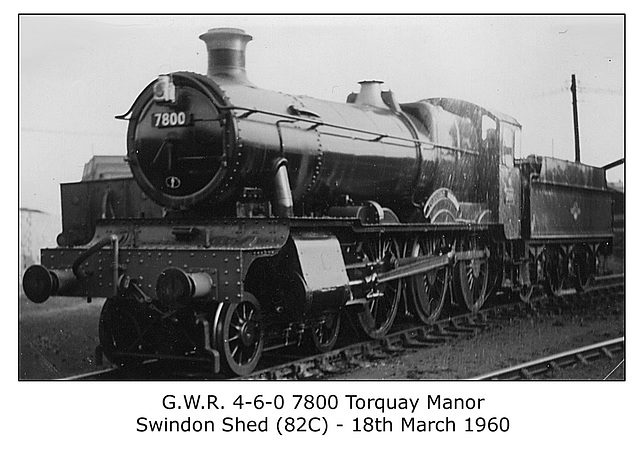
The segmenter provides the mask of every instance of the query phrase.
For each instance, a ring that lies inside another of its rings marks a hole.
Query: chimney
[[[387,108],[382,99],[381,94],[381,86],[383,82],[378,80],[365,80],[358,82],[361,86],[360,91],[356,97],[355,104],[362,105],[367,105],[382,108]]]
[[[204,41],[207,47],[208,55],[208,68],[207,75],[210,77],[224,77],[232,79],[240,83],[249,84],[246,74],[245,63],[245,56],[247,43],[252,40],[252,36],[245,33],[245,30],[234,28],[215,28],[208,31],[200,36],[200,39]]]

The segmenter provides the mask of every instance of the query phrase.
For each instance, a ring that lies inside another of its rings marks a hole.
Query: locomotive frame
[[[52,295],[107,297],[99,323],[100,347],[109,360],[118,365],[137,363],[149,358],[209,362],[213,371],[244,375],[254,370],[263,352],[297,344],[319,353],[333,348],[345,317],[350,318],[366,338],[386,336],[399,313],[428,324],[438,319],[447,303],[477,312],[494,290],[511,290],[526,302],[539,285],[552,295],[570,286],[582,291],[599,271],[611,247],[611,200],[603,169],[543,157],[514,158],[521,126],[514,118],[460,100],[437,98],[399,105],[392,92],[381,92],[378,81],[363,81],[361,90],[342,105],[258,89],[245,78],[244,50],[251,37],[238,29],[216,29],[201,35],[210,54],[207,76],[183,72],[163,75],[144,89],[128,113],[117,118],[129,121],[127,160],[142,193],[108,185],[98,190],[101,201],[98,212],[71,206],[70,198],[92,184],[63,184],[63,229],[56,249],[43,249],[41,263],[26,270],[22,286],[31,301],[42,302]],[[154,200],[167,211],[144,208],[157,218],[141,218],[141,196]]]

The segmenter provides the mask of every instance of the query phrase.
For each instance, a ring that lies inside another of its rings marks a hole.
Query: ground
[[[337,379],[421,379],[448,380],[469,379],[498,370],[576,348],[624,336],[624,316],[623,301],[600,304],[591,311],[514,319],[473,337],[455,340],[437,347],[413,350],[391,359],[374,362],[367,366],[335,377]],[[612,361],[603,359],[597,364],[584,369],[568,369],[546,377],[554,379],[603,379],[619,364],[620,359]],[[623,375],[623,365],[609,378],[622,379]]]

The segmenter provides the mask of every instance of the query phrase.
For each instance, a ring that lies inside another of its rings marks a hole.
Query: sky
[[[19,131],[20,207],[42,210],[50,214],[52,241],[60,230],[59,183],[80,181],[84,164],[94,155],[126,155],[126,123],[113,117],[127,111],[141,90],[161,73],[182,70],[206,73],[206,48],[197,37],[211,27],[240,27],[254,37],[247,50],[247,75],[260,88],[344,102],[348,94],[358,89],[357,81],[374,78],[385,82],[383,89],[391,89],[402,103],[430,97],[452,97],[467,100],[516,117],[523,126],[522,155],[537,154],[572,160],[574,153],[570,82],[572,73],[577,75],[582,162],[599,167],[624,156],[624,24],[622,16],[231,16],[21,16],[19,23]],[[609,181],[623,180],[623,166],[609,172]]]

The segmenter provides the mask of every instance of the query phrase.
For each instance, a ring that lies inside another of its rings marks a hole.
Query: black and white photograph
[[[83,392],[124,389],[146,395],[126,421],[117,414],[113,429],[137,436],[208,438],[274,438],[295,434],[307,441],[320,434],[339,439],[357,434],[382,445],[425,432],[439,444],[458,440],[471,445],[471,433],[492,435],[499,451],[531,415],[508,416],[511,405],[491,404],[500,387],[535,402],[535,392],[582,389],[623,394],[630,375],[626,368],[625,233],[626,15],[620,14],[86,14],[22,14],[18,15],[18,243],[17,374],[20,390]]]

